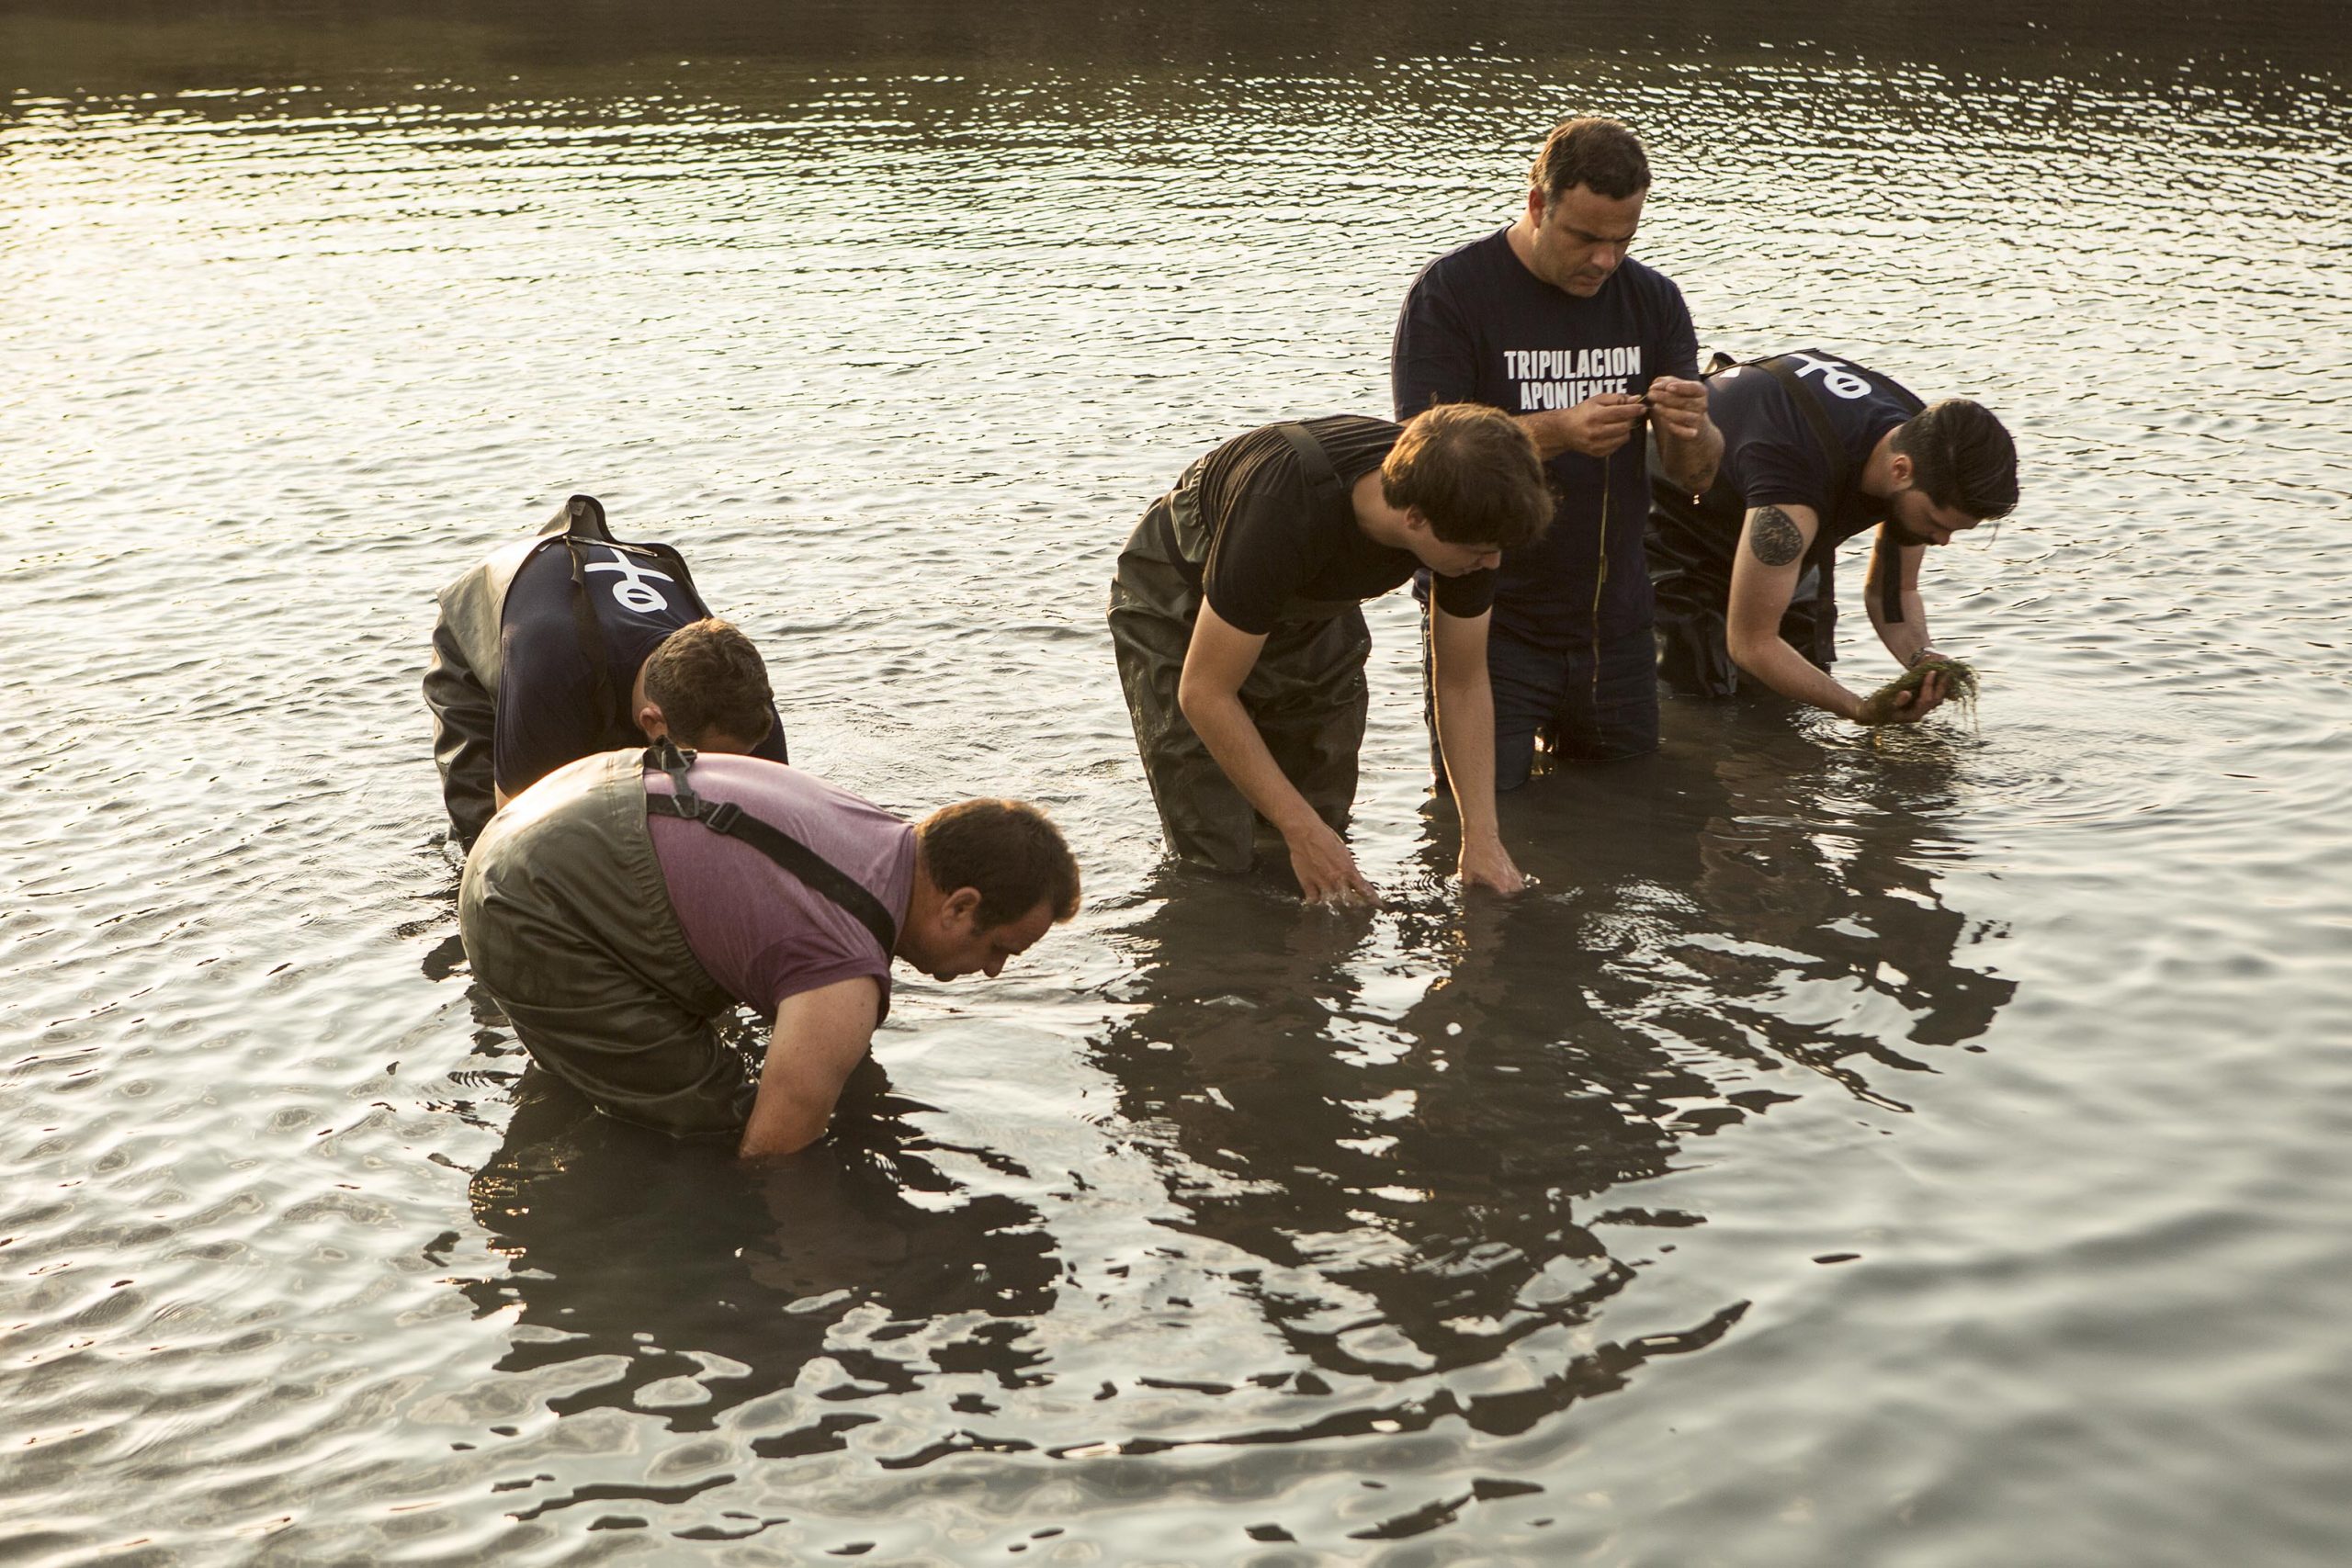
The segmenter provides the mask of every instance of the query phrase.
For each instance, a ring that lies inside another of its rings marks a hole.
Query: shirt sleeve
[[[1661,290],[1659,316],[1662,323],[1657,352],[1657,374],[1687,379],[1698,379],[1696,334],[1692,320],[1679,287],[1672,279],[1657,274]]]
[[[1476,400],[1477,383],[1475,339],[1451,292],[1431,268],[1425,270],[1409,289],[1400,312],[1392,344],[1392,393],[1396,416],[1400,423],[1436,404]]]
[[[1747,510],[1767,505],[1802,505],[1813,509],[1824,521],[1827,514],[1831,477],[1810,433],[1778,430],[1754,436],[1725,453],[1724,463]]]
[[[1430,573],[1435,603],[1449,615],[1457,618],[1469,619],[1488,613],[1495,600],[1497,573],[1489,569],[1452,577]]]
[[[792,997],[850,978],[865,977],[875,980],[878,989],[876,1027],[887,1020],[891,994],[889,958],[875,952],[870,938],[862,947],[853,942],[840,944],[832,953],[813,955],[796,943],[773,943],[752,959],[752,969],[756,994],[765,999],[761,1014],[772,1025],[781,1006]]]

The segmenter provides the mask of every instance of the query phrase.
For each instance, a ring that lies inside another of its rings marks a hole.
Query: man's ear
[[[1890,478],[1897,490],[1906,487],[1912,482],[1913,469],[1912,460],[1907,454],[1899,451],[1891,453]]]
[[[977,912],[982,901],[982,896],[977,888],[966,886],[955,890],[944,899],[941,907],[944,915],[953,919],[977,918]]]
[[[1544,191],[1537,187],[1531,186],[1527,199],[1526,213],[1531,228],[1540,228],[1547,205]]]
[[[668,728],[665,716],[658,705],[649,701],[639,707],[635,716],[637,726],[648,740],[659,740],[667,734]]]

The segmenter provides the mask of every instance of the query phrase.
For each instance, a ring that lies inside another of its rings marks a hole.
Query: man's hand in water
[[[1508,896],[1522,891],[1527,882],[1497,838],[1465,837],[1459,859],[1459,875],[1465,888],[1484,886]]]
[[[1930,671],[1917,689],[1891,694],[1883,690],[1865,700],[1855,716],[1855,722],[1869,727],[1916,722],[1940,705],[1950,694],[1949,684],[1941,671]]]
[[[1348,848],[1336,832],[1318,819],[1286,840],[1304,902],[1314,904],[1377,904],[1377,894],[1362,876]]]

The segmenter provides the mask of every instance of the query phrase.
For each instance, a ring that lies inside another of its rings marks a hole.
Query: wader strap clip
[[[760,852],[803,884],[856,919],[876,940],[887,961],[896,952],[897,922],[872,891],[780,828],[742,811],[735,802],[711,802],[693,793],[686,779],[695,753],[682,750],[666,736],[647,749],[645,762],[669,774],[675,795],[646,794],[645,804],[648,816],[665,816],[697,821],[707,829],[736,839]]]
[[[700,802],[688,783],[687,773],[696,754],[693,750],[680,749],[672,738],[665,735],[648,747],[643,761],[645,765],[655,767],[666,773],[671,779],[676,798],[681,804],[695,807],[696,810],[684,815],[699,815]]]

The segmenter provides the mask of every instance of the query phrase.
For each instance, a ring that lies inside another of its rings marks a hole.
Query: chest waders
[[[602,630],[588,594],[586,550],[593,544],[654,563],[675,578],[688,603],[702,617],[709,615],[679,553],[667,546],[627,543],[611,535],[601,502],[583,493],[571,497],[531,538],[503,547],[440,592],[432,655],[422,686],[435,726],[435,756],[452,827],[460,843],[470,847],[495,809],[495,715],[503,665],[502,635],[508,595],[519,572],[541,549],[560,547],[569,554],[572,582],[571,604],[581,655],[592,671],[598,724],[595,751],[639,745],[644,740],[627,707],[629,693],[615,691]]]
[[[1742,674],[1728,654],[1726,621],[1732,572],[1747,508],[1736,488],[1720,470],[1709,491],[1695,499],[1666,480],[1653,443],[1650,454],[1652,503],[1646,544],[1655,598],[1661,677],[1684,693],[1726,698],[1737,693]],[[1747,362],[1774,376],[1803,417],[1831,475],[1828,503],[1820,510],[1815,536],[1778,630],[1782,639],[1825,671],[1836,661],[1835,551],[1847,536],[1836,532],[1837,516],[1853,484],[1852,464],[1816,394],[1786,355]],[[1869,583],[1880,595],[1883,615],[1902,620],[1899,552],[1882,527],[1869,570]],[[1739,366],[1718,355],[1706,378]],[[1905,395],[1912,412],[1920,405]]]
[[[854,915],[882,942],[886,962],[895,942],[895,923],[870,892],[773,825],[693,794],[685,781],[694,757],[664,741],[649,750],[616,750],[581,760],[553,773],[528,807],[494,816],[468,860],[458,899],[460,930],[474,975],[496,998],[536,1063],[581,1091],[607,1115],[679,1137],[739,1134],[756,1097],[759,1064],[714,1028],[738,1006],[695,959],[676,919],[648,828],[649,813],[682,817],[748,842]],[[650,765],[668,772],[680,796],[654,795],[644,787],[643,770]],[[863,910],[839,885],[863,896]]]
[[[1144,513],[1119,558],[1110,594],[1109,619],[1121,680],[1138,750],[1169,846],[1181,858],[1233,873],[1251,865],[1261,820],[1182,714],[1179,687],[1216,543],[1200,514],[1198,489],[1203,458]],[[1238,695],[1285,777],[1329,827],[1343,831],[1357,787],[1357,763],[1369,708],[1365,667],[1372,641],[1358,603],[1295,598],[1285,604]],[[1313,434],[1295,423],[1279,427],[1302,466],[1313,512],[1354,525],[1351,498]]]

